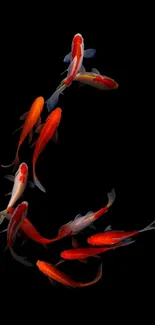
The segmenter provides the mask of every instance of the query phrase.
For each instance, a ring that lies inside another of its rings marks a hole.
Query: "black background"
[[[84,65],[88,71],[95,67],[103,74],[113,78],[120,84],[119,88],[115,91],[104,92],[87,86],[79,88],[75,82],[68,88],[60,98],[58,105],[63,109],[62,118],[58,131],[59,139],[57,146],[51,141],[38,160],[36,168],[38,177],[48,193],[43,193],[36,188],[32,189],[27,188],[23,198],[29,202],[28,216],[37,229],[44,237],[51,238],[57,235],[58,228],[75,217],[79,213],[84,214],[91,210],[96,211],[107,204],[107,192],[114,188],[116,192],[116,201],[107,214],[96,222],[97,231],[101,231],[111,223],[113,229],[124,230],[130,230],[141,229],[154,220],[154,191],[152,142],[151,116],[148,108],[145,112],[145,116],[139,105],[131,100],[132,92],[132,82],[129,86],[128,73],[131,68],[133,85],[137,81],[136,70],[133,74],[130,58],[130,39],[126,30],[125,15],[120,19],[118,15],[110,16],[105,12],[101,20],[92,13],[82,17],[77,20],[68,16],[60,18],[57,10],[46,16],[40,9],[39,13],[31,8],[26,13],[23,8],[20,15],[6,16],[6,31],[2,33],[1,70],[1,127],[0,131],[1,147],[1,164],[8,164],[13,160],[19,137],[19,132],[12,136],[12,132],[20,126],[19,117],[28,110],[36,97],[43,96],[47,100],[55,90],[62,78],[60,74],[65,70],[66,66],[63,62],[63,58],[70,50],[72,38],[78,32],[82,34],[85,42],[85,48],[96,47],[97,53],[95,59],[84,59]],[[82,289],[70,289],[57,285],[53,288],[48,279],[36,268],[27,268],[14,261],[10,255],[9,251],[3,252],[6,245],[6,234],[1,235],[0,242],[0,282],[1,294],[10,293],[18,298],[27,296],[37,298],[42,302],[51,301],[61,306],[77,297],[100,304],[102,300],[113,304],[127,300],[131,301],[144,295],[148,300],[154,289],[154,231],[138,235],[134,244],[114,251],[108,252],[103,255],[103,277],[96,285]],[[16,249],[35,263],[39,259],[54,263],[58,261],[61,250],[71,247],[71,239],[65,239],[50,246],[48,250],[30,240],[24,247],[20,249],[20,242]],[[78,281],[85,282],[91,280],[95,275],[99,262],[95,259],[90,259],[87,265],[67,262],[59,268]],[[3,179],[6,173],[11,174],[10,170],[0,168],[1,192],[0,210],[5,208],[9,198],[4,195],[11,190],[12,184]],[[20,159],[29,164],[30,178],[32,180],[32,157],[33,149],[29,149],[27,139],[20,150]],[[45,106],[42,116],[44,120],[49,115]],[[85,238],[94,232],[91,230],[85,230]],[[83,235],[79,236],[84,244]],[[84,308],[80,299],[79,304]],[[55,24],[52,17],[56,18]]]

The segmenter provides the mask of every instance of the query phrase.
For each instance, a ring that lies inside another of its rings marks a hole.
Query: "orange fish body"
[[[68,276],[64,273],[59,270],[54,266],[48,263],[41,261],[38,260],[36,264],[40,271],[50,278],[51,279],[56,281],[64,285],[74,287],[85,287],[93,284],[100,280],[100,279],[102,275],[102,263],[100,266],[98,270],[97,275],[93,281],[87,283],[83,283],[77,282],[73,280]]]
[[[68,260],[80,260],[95,256],[99,254],[103,253],[109,250],[117,248],[123,246],[127,245],[129,243],[127,241],[127,244],[126,243],[118,244],[114,246],[108,247],[93,247],[79,248],[75,248],[63,251],[60,255],[63,259]]]
[[[36,98],[31,107],[29,112],[28,113],[24,124],[22,128],[22,132],[21,132],[19,140],[15,159],[12,164],[6,166],[2,165],[0,166],[5,167],[10,167],[15,164],[16,165],[20,164],[19,163],[19,155],[18,157],[19,150],[22,144],[29,133],[30,133],[37,122],[39,118],[41,113],[44,106],[44,98],[40,96],[41,97]]]
[[[28,237],[34,241],[44,245],[45,244],[47,244],[53,242],[53,239],[48,239],[41,236],[40,234],[33,225],[27,218],[25,218],[22,223],[20,227],[22,230],[27,236]]]
[[[39,155],[44,149],[49,141],[54,135],[60,122],[61,118],[62,111],[61,108],[56,108],[48,117],[45,124],[44,124],[40,133],[40,135],[36,143],[36,144],[33,157],[33,177],[35,185],[39,187],[38,188],[44,192],[46,192],[46,191],[37,178],[35,170],[35,165]]]
[[[108,245],[112,245],[117,243],[123,240],[131,237],[138,234],[138,231],[127,232],[121,231],[109,231],[104,233],[96,234],[88,238],[87,242],[91,245],[98,246]]]
[[[105,230],[105,232],[96,234],[88,238],[87,241],[90,245],[98,246],[107,245],[112,245],[118,243],[123,240],[125,240],[140,233],[151,230],[154,230],[155,228],[155,219],[153,222],[144,228],[143,229],[129,232],[121,231],[112,231],[114,230],[109,231]],[[109,227],[108,225],[108,228],[111,228],[111,226]]]

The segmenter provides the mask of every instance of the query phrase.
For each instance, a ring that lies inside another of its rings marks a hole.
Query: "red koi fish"
[[[65,62],[71,62],[68,69],[67,68],[68,73],[67,77],[63,80],[63,83],[61,83],[61,87],[58,87],[54,94],[46,101],[48,111],[51,111],[57,103],[60,95],[65,89],[66,87],[70,85],[76,75],[80,69],[82,65],[83,59],[83,57],[90,58],[94,56],[97,50],[93,49],[89,49],[84,51],[84,42],[81,34],[76,34],[73,39],[72,44],[71,52],[67,55],[65,56],[64,61]]]
[[[98,253],[99,254],[106,252],[106,251],[118,248],[122,246],[125,246],[130,244],[134,242],[135,241],[127,240],[125,241],[127,242],[117,244],[114,246],[97,248],[92,247],[80,248],[74,248],[63,251],[62,251],[60,255],[61,257],[62,258],[66,260],[80,260],[80,261],[84,259],[85,260],[90,257],[98,257]],[[59,265],[61,262],[60,260]]]
[[[73,287],[73,288],[80,287],[84,287],[89,286],[94,284],[100,280],[102,276],[102,264],[100,265],[96,276],[94,280],[90,281],[91,282],[83,283],[77,282],[73,280],[68,276],[64,273],[59,270],[54,266],[50,264],[43,261],[38,260],[36,264],[40,271],[50,278],[50,280],[54,280],[66,286]]]
[[[49,243],[53,242],[53,239],[48,239],[41,236],[40,234],[29,220],[25,217],[20,225],[20,229],[24,232],[27,237],[34,241],[39,243],[43,245],[49,244]],[[16,208],[9,208],[8,211],[7,215],[6,213],[6,217],[9,221],[11,219],[11,215],[12,215],[15,209]]]
[[[7,247],[8,247],[10,251],[12,256],[19,262],[27,266],[32,266],[32,263],[31,263],[25,259],[27,258],[19,256],[15,253],[12,247],[15,241],[17,233],[19,229],[21,224],[26,216],[28,207],[28,202],[24,201],[22,203],[18,205],[16,209],[14,210],[8,226],[7,231]],[[3,230],[2,232],[6,231],[7,230]]]
[[[112,245],[117,243],[121,241],[134,236],[142,232],[144,232],[150,230],[154,230],[155,228],[155,221],[152,222],[152,223],[143,229],[138,231],[124,232],[126,231],[113,231],[111,230],[111,226],[109,226],[106,228],[104,233],[99,233],[92,236],[87,239],[87,241],[90,245],[99,246],[108,245]],[[109,231],[110,230],[112,231]]]
[[[34,183],[41,191],[46,192],[45,188],[42,186],[36,175],[35,168],[36,162],[40,154],[44,149],[48,143],[51,138],[54,137],[54,139],[56,142],[58,137],[57,130],[57,129],[61,119],[62,112],[61,108],[56,108],[48,117],[46,120],[45,124],[41,125],[38,129],[37,132],[40,131],[40,133],[39,137],[36,142],[35,148],[33,156],[33,177]]]
[[[17,172],[16,172],[15,176],[11,175],[6,175],[5,178],[9,180],[14,182],[14,186],[13,187],[12,192],[11,192],[5,195],[10,195],[11,193],[11,197],[10,200],[6,209],[1,212],[0,213],[0,224],[2,223],[5,217],[5,213],[6,215],[8,213],[8,209],[14,206],[15,204],[23,194],[24,193],[27,182],[30,187],[34,187],[33,183],[29,181],[28,180],[28,167],[26,163],[21,163],[19,167]]]
[[[4,166],[6,165],[0,165],[5,168],[15,165],[15,168],[19,163],[19,151],[21,146],[28,134],[29,134],[29,143],[31,142],[33,134],[33,128],[35,125],[39,126],[41,122],[40,115],[44,106],[44,98],[40,96],[41,97],[36,98],[31,107],[30,110],[23,115],[21,116],[20,120],[24,120],[25,118],[25,122],[24,124],[20,129],[22,128],[22,130],[18,144],[15,159],[10,165]]]

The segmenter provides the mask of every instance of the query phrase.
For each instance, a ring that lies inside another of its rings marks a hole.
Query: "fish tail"
[[[10,248],[11,255],[12,255],[15,260],[21,263],[26,266],[32,266],[34,265],[25,258],[27,257],[23,257],[16,254],[12,248]]]
[[[94,280],[91,281],[86,283],[82,283],[81,282],[80,287],[84,287],[92,285],[96,283],[101,279],[102,275],[103,264],[101,263],[98,269],[98,271],[96,277],[95,276]]]
[[[115,249],[121,247],[127,246],[133,243],[135,243],[135,240],[132,240],[132,238],[123,238],[125,239],[122,238],[119,243],[115,244],[114,244],[112,248]]]
[[[8,209],[6,209],[0,212],[0,225],[1,225],[6,217],[7,213],[8,213]]]
[[[115,200],[116,196],[115,190],[113,188],[111,192],[107,194],[108,198],[108,202],[107,206],[108,208],[112,205]]]
[[[139,231],[140,232],[138,233],[143,232],[150,230],[154,230],[155,228],[155,219],[153,222],[143,229]]]
[[[34,183],[41,191],[46,192],[45,188],[42,186],[36,175],[35,168],[35,166],[33,166],[33,179]]]
[[[56,105],[59,99],[60,94],[65,90],[66,86],[64,83],[62,86],[58,88],[46,102],[47,108],[49,113],[50,112],[51,112]]]
[[[1,167],[6,168],[8,168],[14,166],[13,171],[14,172],[17,168],[20,163],[18,152],[19,152],[19,148],[18,148],[15,159],[10,165],[1,165]]]

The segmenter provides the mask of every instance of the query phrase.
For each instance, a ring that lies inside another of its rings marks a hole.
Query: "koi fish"
[[[115,246],[94,248],[95,247],[78,248],[74,248],[66,250],[60,253],[61,258],[65,259],[66,260],[77,260],[82,261],[84,258],[85,262],[87,258],[92,257],[98,257],[98,253],[99,254],[106,252],[106,251],[118,248],[122,246],[125,246],[130,244],[134,242],[135,241],[127,240],[126,242],[117,244]],[[60,260],[59,264],[62,263]]]
[[[14,133],[18,130],[22,128],[22,132],[21,132],[16,153],[15,160],[9,165],[0,165],[5,168],[10,167],[14,165],[14,170],[19,163],[19,151],[21,146],[28,134],[29,134],[29,143],[31,142],[33,134],[33,128],[36,124],[37,128],[41,123],[40,115],[44,106],[44,98],[40,96],[41,97],[36,98],[31,107],[30,110],[20,117],[20,120],[25,120],[25,122],[23,126],[15,131]]]
[[[62,112],[61,108],[56,108],[48,117],[46,120],[45,124],[40,125],[36,131],[36,132],[40,132],[39,138],[37,139],[33,156],[33,177],[34,183],[41,191],[46,192],[45,188],[42,186],[36,175],[35,168],[36,162],[40,154],[44,149],[48,143],[51,138],[53,138],[53,140],[57,142],[58,136],[57,129],[61,119],[61,116]]]
[[[98,70],[94,68],[93,67],[92,72],[86,72],[85,68],[83,67],[82,66],[82,70],[75,76],[74,81],[78,81],[81,83],[92,86],[99,89],[104,90],[109,90],[116,89],[119,87],[118,83],[114,80],[106,76],[102,76]]]
[[[89,286],[94,284],[100,280],[102,276],[102,264],[99,266],[98,271],[96,277],[92,281],[85,283],[83,283],[77,282],[73,280],[68,276],[64,273],[59,270],[54,266],[50,264],[43,261],[38,260],[36,264],[40,271],[49,277],[50,281],[52,282],[51,280],[54,280],[66,286],[73,287],[73,288],[80,287],[84,287]]]
[[[25,217],[20,225],[20,228],[27,237],[28,238],[43,245],[45,245],[49,243],[53,242],[53,239],[48,239],[41,236],[40,234],[29,220],[27,217]],[[7,215],[6,213],[6,217],[9,221],[11,219],[11,215],[12,215],[15,209],[16,208],[9,208],[8,211]]]
[[[81,34],[76,34],[73,39],[72,43],[71,52],[65,56],[64,61],[65,62],[71,62],[68,69],[65,71],[68,71],[67,77],[64,79],[62,84],[46,102],[47,107],[49,112],[52,110],[57,103],[60,95],[65,89],[67,87],[71,84],[74,78],[79,71],[82,65],[83,59],[83,57],[87,58],[91,58],[95,56],[96,50],[94,49],[88,49],[84,51],[84,42]]]
[[[68,236],[73,235],[78,233],[87,227],[89,227],[96,228],[91,224],[100,217],[106,212],[107,212],[109,208],[113,203],[116,195],[114,189],[109,193],[107,194],[108,196],[108,201],[107,205],[96,212],[91,212],[93,211],[88,212],[85,216],[81,216],[81,214],[78,214],[73,221],[71,221],[68,223],[64,225],[59,229],[59,233],[58,236],[62,238]]]
[[[111,229],[111,225],[106,228],[104,233],[99,233],[92,236],[87,239],[87,242],[91,245],[97,246],[108,245],[112,245],[117,243],[121,241],[134,236],[142,232],[144,232],[150,230],[154,230],[155,228],[155,219],[152,223],[143,229],[138,231],[124,232],[126,231],[114,231]],[[109,231],[110,230],[112,231]]]
[[[32,263],[31,263],[25,259],[27,258],[18,255],[15,253],[12,247],[15,241],[17,233],[20,227],[20,226],[27,214],[28,206],[28,202],[24,201],[22,203],[17,206],[13,213],[8,226],[7,229],[4,230],[1,233],[6,231],[7,230],[7,247],[8,247],[10,251],[12,256],[19,262],[27,266],[32,266]]]
[[[22,195],[24,192],[27,182],[30,187],[34,187],[33,183],[29,181],[28,180],[28,167],[26,163],[21,163],[17,171],[15,175],[16,176],[10,175],[3,176],[7,179],[11,181],[14,181],[14,185],[12,190],[13,191],[5,195],[10,195],[11,193],[11,197],[7,207],[4,211],[0,212],[0,224],[2,223],[5,217],[5,214],[7,214],[9,209],[12,208]]]
[[[73,229],[72,225],[74,225],[74,221],[72,221],[69,223],[70,227],[68,227],[68,224],[65,225],[59,228],[58,236],[52,239],[49,239],[42,237],[32,224],[27,218],[24,218],[23,222],[21,223],[20,227],[22,230],[27,236],[28,237],[35,241],[40,243],[44,245],[47,244],[57,241],[67,236],[69,236],[73,234]],[[77,228],[74,228],[74,233],[75,233],[79,232],[86,227],[91,225],[92,222],[98,218],[104,213],[108,210],[108,209],[113,203],[115,199],[115,193],[113,189],[110,194],[109,192],[108,195],[109,201],[107,205],[107,206],[101,209],[95,213],[91,212],[93,214],[92,218],[88,214],[84,217],[81,216],[81,223],[84,222],[85,218],[87,218],[89,219],[85,221],[89,221],[87,226],[87,222],[82,225],[80,230],[79,226],[79,224]],[[74,242],[75,241],[76,242],[75,238],[73,241]]]

